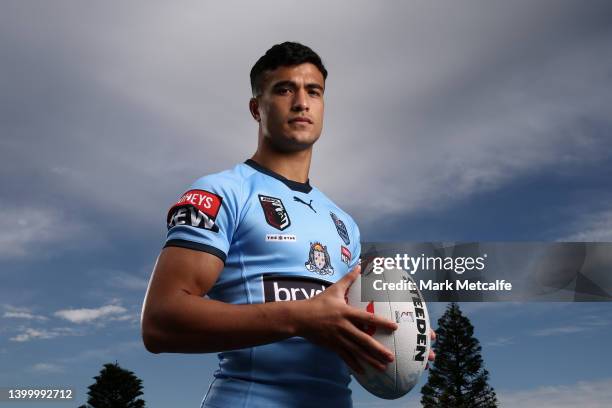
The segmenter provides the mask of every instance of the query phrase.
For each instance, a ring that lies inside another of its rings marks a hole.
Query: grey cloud
[[[39,256],[44,255],[46,248],[80,237],[87,231],[88,227],[68,218],[59,210],[51,208],[23,206],[4,207],[0,205],[0,210],[3,216],[0,220],[0,259],[8,259]]]
[[[566,241],[570,242],[574,241],[585,242],[608,242],[612,241],[612,209],[605,209],[607,210],[598,211],[591,213],[584,213],[575,219],[570,227],[573,231],[559,239],[559,241]]]
[[[518,40],[514,31],[504,30],[508,23],[500,21],[501,16],[491,13],[485,18],[499,24],[498,29],[489,31],[491,23],[472,27],[473,34],[484,38],[471,45],[472,36],[450,36],[443,40],[432,32],[425,43],[438,43],[441,59],[449,51],[456,59],[427,73],[427,66],[421,69],[425,82],[419,85],[419,73],[409,75],[390,65],[387,74],[368,81],[357,100],[366,114],[345,116],[333,133],[344,132],[347,138],[368,135],[372,140],[352,149],[362,149],[363,154],[353,151],[342,158],[347,167],[352,160],[361,163],[357,179],[365,181],[359,188],[361,215],[372,211],[397,214],[444,207],[478,192],[497,189],[517,179],[578,164],[608,159],[610,140],[605,134],[599,136],[597,126],[610,128],[609,112],[610,94],[605,90],[609,87],[612,56],[609,46],[610,33],[595,23],[591,30],[584,26],[581,32],[570,25],[570,42],[563,23],[570,15],[548,21],[545,13],[540,15],[540,21],[533,21],[537,15],[531,7],[517,8],[515,19],[507,18],[512,24],[527,16],[534,24],[515,30],[522,31]],[[325,168],[330,187],[339,185],[345,198],[354,193],[354,184],[341,182],[347,174]],[[324,152],[326,162],[338,162],[338,152],[347,153],[352,143],[346,143]],[[408,46],[404,55],[414,57],[417,65],[432,65],[434,60],[410,54]],[[366,95],[373,89],[385,89],[374,97]],[[459,19],[474,10],[458,11]],[[505,46],[519,40],[521,46],[512,48]],[[562,8],[558,14],[572,13],[571,8]],[[452,52],[454,47],[465,52],[463,56]]]
[[[610,124],[612,52],[610,48],[610,3],[569,1],[517,2],[496,3],[464,2],[460,5],[429,2],[402,3],[393,7],[371,2],[312,3],[313,9],[324,10],[316,20],[297,16],[289,2],[269,3],[270,7],[191,3],[184,7],[158,2],[142,7],[135,4],[55,2],[51,4],[2,3],[0,15],[0,49],[11,63],[0,81],[1,130],[0,171],[11,182],[3,186],[10,209],[37,201],[99,224],[101,229],[162,223],[166,207],[195,177],[226,168],[247,157],[255,149],[256,129],[248,114],[248,72],[252,63],[273,43],[289,39],[302,41],[320,52],[329,68],[325,132],[316,149],[312,170],[312,181],[364,223],[373,223],[377,217],[441,208],[532,174],[584,162],[605,160],[611,144],[607,134]]]
[[[589,381],[581,381],[577,383],[566,385],[553,385],[540,387],[529,390],[507,391],[497,391],[498,398],[502,406],[515,407],[536,408],[567,408],[579,406],[583,406],[593,408],[602,408],[607,407],[612,399],[612,379],[608,378]]]

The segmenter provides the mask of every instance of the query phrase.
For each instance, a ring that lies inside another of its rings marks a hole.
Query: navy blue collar
[[[262,166],[253,160],[249,159],[244,162],[254,169],[258,171],[276,179],[284,183],[288,187],[292,190],[297,191],[308,194],[312,189],[310,184],[308,179],[305,183],[290,180],[279,174],[273,171]]]

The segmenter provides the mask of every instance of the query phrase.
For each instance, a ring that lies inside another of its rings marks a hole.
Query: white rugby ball
[[[386,371],[379,371],[363,360],[361,364],[364,369],[364,374],[352,373],[359,383],[372,394],[385,399],[396,399],[408,393],[416,384],[426,366],[431,345],[429,334],[430,326],[428,312],[423,298],[415,283],[415,291],[390,289],[372,291],[373,282],[377,280],[389,283],[414,281],[407,272],[398,269],[386,270],[380,274],[374,274],[370,268],[354,281],[347,294],[348,304],[359,309],[374,313],[397,323],[399,327],[396,331],[392,332],[378,328],[371,327],[364,330],[382,344],[394,354],[394,361],[388,364]],[[363,300],[374,299],[370,301],[362,301],[362,283],[367,286],[364,293],[367,297]],[[381,287],[381,282],[378,282],[375,287]]]

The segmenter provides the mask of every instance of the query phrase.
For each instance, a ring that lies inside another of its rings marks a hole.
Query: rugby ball
[[[421,294],[409,273],[399,269],[386,270],[375,275],[370,268],[351,284],[347,294],[347,301],[349,305],[381,316],[398,324],[398,329],[393,332],[375,327],[367,327],[363,330],[376,339],[394,354],[394,361],[388,364],[386,371],[379,371],[366,362],[361,361],[364,374],[352,373],[359,383],[368,391],[376,396],[386,399],[397,399],[409,392],[416,384],[427,364],[431,343],[429,334],[430,326],[427,308]],[[413,282],[412,291],[408,289],[408,281]],[[382,285],[386,282],[398,285]],[[403,286],[403,290],[397,288]]]

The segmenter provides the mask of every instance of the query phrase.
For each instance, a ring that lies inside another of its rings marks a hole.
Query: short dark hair
[[[327,71],[323,64],[319,55],[310,48],[297,42],[285,42],[273,46],[255,63],[250,72],[250,77],[252,92],[254,96],[258,95],[261,91],[261,79],[264,72],[270,70],[274,70],[281,66],[291,66],[306,63],[311,63],[319,69],[323,76],[324,80],[327,78]]]

